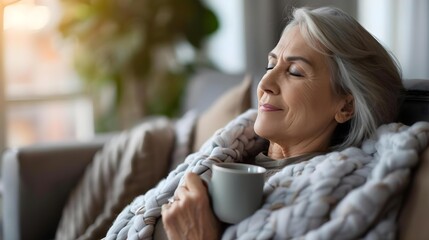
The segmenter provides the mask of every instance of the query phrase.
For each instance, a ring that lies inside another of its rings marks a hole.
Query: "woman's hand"
[[[200,177],[194,173],[187,173],[185,177],[185,184],[178,188],[175,193],[175,201],[171,203],[162,206],[162,219],[166,233],[169,239],[173,240],[180,239],[188,239],[192,240],[199,239],[219,239],[220,235],[221,225],[217,218],[214,215],[211,209],[208,192],[206,187]]]

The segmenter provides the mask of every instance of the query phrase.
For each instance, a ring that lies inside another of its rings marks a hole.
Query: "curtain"
[[[403,75],[407,78],[418,78],[429,79],[429,14],[428,16],[429,8],[429,1],[425,0],[409,0],[407,1],[399,1],[397,12],[398,20],[398,30],[396,33],[398,40],[397,46],[398,56],[403,68]]]
[[[360,0],[358,3],[358,21],[374,35],[396,56],[401,66],[404,79],[429,79],[429,14],[429,1],[425,0],[380,0],[376,1],[370,0]]]

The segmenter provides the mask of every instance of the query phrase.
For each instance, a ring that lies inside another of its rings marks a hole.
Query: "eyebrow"
[[[312,66],[314,65],[307,59],[303,57],[299,56],[290,56],[285,59],[288,61],[300,61],[304,62],[309,65]],[[267,55],[270,56],[276,59],[278,58],[276,54],[271,52]]]

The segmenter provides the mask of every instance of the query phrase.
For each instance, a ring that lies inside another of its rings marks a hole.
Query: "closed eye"
[[[289,74],[296,77],[303,77],[303,75],[299,74],[301,73],[293,72],[289,71]]]
[[[292,76],[299,77],[303,77],[303,73],[302,75],[301,73],[296,67],[292,66],[290,68],[289,66],[288,73]]]

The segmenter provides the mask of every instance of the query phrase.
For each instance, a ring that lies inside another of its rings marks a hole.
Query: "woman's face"
[[[300,32],[299,27],[294,27],[285,32],[274,49],[269,53],[267,71],[259,83],[257,92],[258,98],[258,114],[255,124],[255,130],[257,134],[280,146],[286,157],[289,151],[297,151],[303,153],[322,150],[328,147],[331,136],[337,124],[337,120],[342,121],[339,115],[345,103],[345,97],[341,97],[334,93],[331,84],[331,76],[327,58],[307,45]]]

